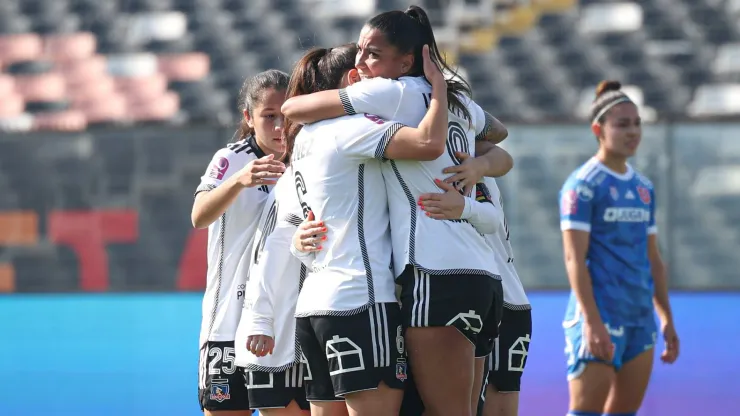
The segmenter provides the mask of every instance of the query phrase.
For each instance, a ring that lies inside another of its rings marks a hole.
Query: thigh
[[[309,407],[306,397],[303,381],[305,374],[303,362],[280,372],[248,371],[244,373],[245,380],[248,392],[249,402],[252,409],[268,409],[287,408],[291,402],[297,403],[300,408],[307,411]]]
[[[504,308],[498,337],[495,341],[493,350],[488,363],[488,383],[499,392],[520,392],[521,378],[526,365],[532,330],[531,310],[513,310],[509,308]]]
[[[221,411],[238,411],[250,409],[247,391],[244,381],[243,370],[235,366],[234,357],[235,350],[233,341],[207,341],[200,350],[199,375],[199,399],[201,410],[214,412]]]
[[[589,412],[601,414],[605,404],[615,377],[615,371],[613,367],[608,364],[600,362],[589,362],[584,363],[582,371],[576,377],[569,379],[570,409],[574,411]]]
[[[407,378],[407,364],[405,356],[405,345],[398,303],[379,303],[358,314],[347,316],[333,316],[311,317],[311,323],[319,343],[323,348],[334,392],[339,397],[356,392],[378,388],[379,383],[383,382],[392,389],[402,389]]]
[[[402,287],[401,296],[403,322],[406,328],[444,327],[449,326],[454,327],[475,345],[479,334],[483,328],[484,322],[494,302],[496,288],[501,282],[487,276],[463,274],[455,275],[431,275],[410,265],[398,279]]]
[[[617,373],[611,388],[604,411],[615,414],[637,412],[640,408],[649,383],[652,371],[654,357],[653,338],[651,334],[642,335],[640,329],[628,332],[636,333],[634,337],[628,335],[628,343],[627,352],[624,356],[625,361]],[[639,354],[635,355],[636,350],[640,350]]]
[[[301,348],[301,360],[305,370],[304,383],[306,398],[309,402],[314,401],[328,402],[331,401],[343,401],[343,399],[336,397],[329,372],[329,367],[323,345],[314,330],[312,323],[312,318],[306,317],[296,318],[296,336]]]

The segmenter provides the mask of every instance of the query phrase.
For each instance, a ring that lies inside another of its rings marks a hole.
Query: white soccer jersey
[[[247,284],[244,307],[236,334],[236,364],[252,371],[278,372],[283,371],[300,362],[300,353],[295,334],[296,328],[294,315],[300,284],[305,276],[306,268],[290,251],[293,235],[302,221],[300,205],[294,204],[297,200],[292,174],[288,171],[277,183],[266,203],[255,235],[250,262],[249,280]],[[246,349],[246,340],[249,335],[266,335],[272,337],[275,341],[273,353],[263,357],[257,357]]]
[[[500,279],[497,265],[490,253],[491,249],[484,237],[467,220],[437,220],[427,217],[417,205],[420,194],[441,192],[433,180],[445,178],[442,169],[462,162],[455,157],[455,152],[459,151],[474,155],[474,143],[476,135],[483,133],[486,127],[484,111],[476,104],[464,96],[465,101],[471,114],[472,120],[465,119],[458,110],[449,111],[447,151],[435,161],[391,161],[383,163],[383,173],[386,183],[389,203],[393,243],[395,274],[400,276],[408,263],[430,274],[481,274]],[[431,98],[431,86],[422,77],[403,77],[396,81],[379,78],[360,82],[340,91],[340,97],[347,113],[364,112],[395,120],[410,126],[417,126],[425,115]]]
[[[494,234],[486,234],[486,238],[493,248],[494,254],[499,267],[504,293],[504,306],[511,310],[526,310],[531,309],[529,301],[515,267],[513,251],[511,246],[509,229],[505,218],[502,215],[498,232]],[[492,201],[497,202],[503,210],[503,198],[495,180],[496,179],[485,177],[484,183]]]
[[[250,247],[264,204],[272,186],[261,186],[243,189],[232,204],[208,229],[208,238],[207,253],[208,266],[206,288],[203,300],[200,345],[207,341],[230,341],[234,338],[242,307],[245,285],[248,274]],[[230,144],[215,154],[195,193],[213,190],[253,160],[264,156],[254,139],[250,138]]]
[[[296,138],[292,162],[297,197],[305,215],[309,210],[328,227],[327,240],[323,244],[324,248],[315,256],[301,290],[296,309],[296,316],[345,316],[361,312],[376,303],[396,302],[395,287],[391,265],[392,252],[389,225],[388,205],[380,162],[390,139],[403,125],[363,115],[355,115],[328,120],[305,126]]]

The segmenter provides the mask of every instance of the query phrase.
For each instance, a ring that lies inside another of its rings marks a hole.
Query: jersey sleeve
[[[387,121],[375,115],[365,114],[365,120],[357,120],[362,124],[359,134],[345,134],[340,136],[338,146],[347,154],[361,158],[372,158],[383,160],[386,148],[392,138],[404,125],[400,123]]]
[[[292,284],[299,285],[298,281],[290,282],[291,278],[298,279],[297,275],[290,274],[290,268],[300,268],[300,263],[290,254],[289,249],[296,226],[286,222],[277,223],[275,228],[266,239],[258,260],[250,273],[251,279],[258,279],[250,286],[253,291],[251,295],[252,301],[250,320],[247,335],[265,335],[275,338],[273,325],[275,314],[274,306],[276,298],[280,293],[280,288]]]
[[[401,102],[403,95],[403,83],[385,78],[375,78],[355,83],[339,91],[340,99],[347,115],[352,115],[364,113],[374,114],[389,119],[394,118]]]
[[[571,230],[575,230],[591,232],[592,213],[594,208],[594,203],[595,189],[588,183],[584,181],[576,179],[569,179],[563,187],[560,193],[560,227],[562,231]]]
[[[237,161],[236,153],[229,149],[224,148],[216,152],[209,164],[196,190],[195,195],[203,191],[209,191],[219,186],[241,168]]]
[[[476,192],[475,199],[466,197],[466,206],[470,208],[465,210],[461,218],[469,221],[476,229],[480,234],[495,234],[498,230],[503,218],[503,212],[501,208],[495,205],[491,198],[491,195],[487,187],[483,182],[476,185]]]
[[[485,140],[485,136],[490,127],[486,129],[487,113],[474,101],[470,100],[468,108],[474,121],[475,137],[475,141]]]
[[[647,231],[648,235],[658,234],[658,229],[656,219],[656,199],[654,189],[650,188],[650,193],[651,200],[650,207],[650,219],[648,223],[648,227]]]

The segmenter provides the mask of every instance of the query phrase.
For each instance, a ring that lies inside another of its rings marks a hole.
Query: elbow
[[[501,176],[505,175],[507,173],[513,169],[514,165],[514,159],[507,151],[506,156],[502,162],[502,167],[503,173]]]
[[[191,213],[191,221],[193,228],[198,229],[202,229],[207,228],[210,224],[211,223],[207,222],[203,215],[195,210]]]
[[[299,106],[296,105],[295,100],[292,98],[285,101],[281,107],[281,112],[285,118],[297,123],[306,123],[309,121],[304,119],[306,118],[301,116]]]
[[[444,154],[446,147],[446,136],[441,141],[439,138],[429,137],[427,143],[420,148],[418,160],[426,161],[430,161],[435,160]]]

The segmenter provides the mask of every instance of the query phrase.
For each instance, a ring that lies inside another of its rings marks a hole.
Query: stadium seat
[[[726,115],[740,113],[740,84],[711,84],[700,86],[696,91],[693,101],[688,105],[688,115],[697,116]]]

